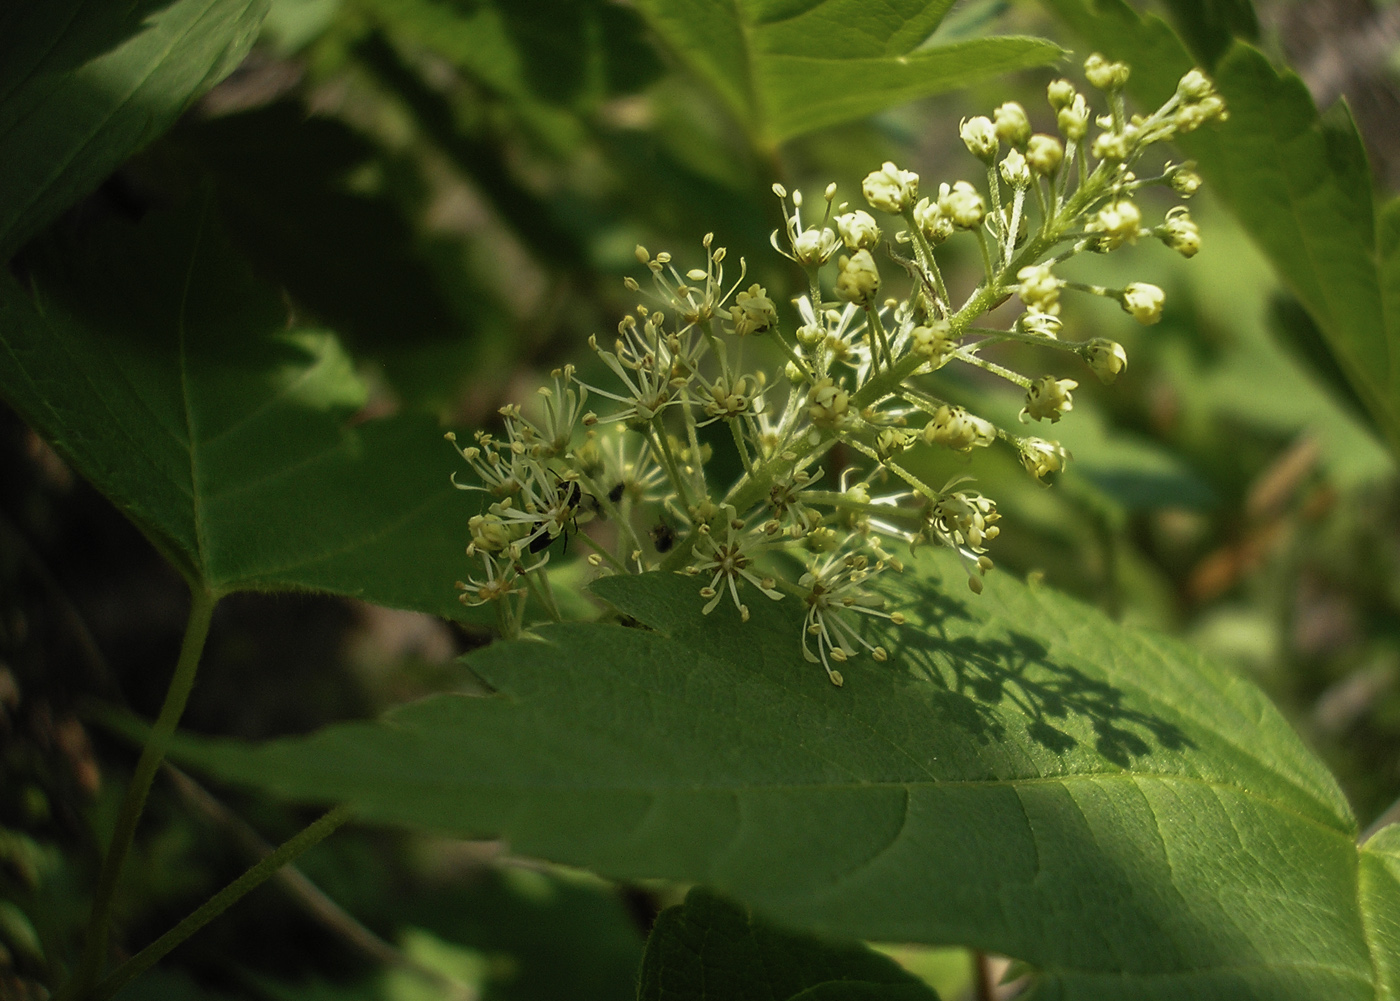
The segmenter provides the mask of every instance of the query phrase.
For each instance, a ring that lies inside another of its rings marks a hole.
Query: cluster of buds
[[[840,665],[863,652],[884,661],[887,648],[866,635],[872,624],[903,622],[878,591],[878,575],[902,569],[898,546],[945,545],[959,556],[974,593],[993,564],[986,550],[1001,530],[996,504],[959,477],[935,489],[908,458],[915,449],[1010,448],[1035,480],[1049,484],[1070,459],[1059,443],[998,426],[950,398],[938,372],[956,361],[1007,380],[1025,394],[1019,420],[1055,423],[1072,411],[1077,380],[1052,373],[1024,376],[987,356],[999,343],[1022,342],[1057,348],[1107,384],[1128,365],[1123,346],[1107,338],[1070,339],[1061,325],[1061,299],[1068,291],[1110,297],[1143,325],[1161,319],[1163,290],[1138,281],[1116,290],[1064,280],[1055,269],[1076,254],[1112,252],[1150,235],[1188,258],[1198,251],[1201,235],[1184,207],[1172,208],[1155,229],[1144,226],[1138,190],[1158,184],[1187,198],[1201,183],[1187,164],[1141,179],[1133,169],[1147,146],[1225,116],[1225,105],[1199,70],[1187,74],[1170,100],[1150,116],[1127,116],[1122,95],[1129,67],[1094,55],[1085,63],[1085,77],[1108,97],[1109,111],[1095,119],[1085,96],[1066,80],[1053,81],[1047,93],[1058,135],[1034,132],[1028,112],[1014,101],[961,123],[960,138],[985,169],[985,187],[960,179],[920,194],[920,176],[888,162],[865,178],[861,191],[871,212],[838,201],[835,184],[825,187],[820,221],[803,220],[803,194],[774,185],[786,221],[772,245],[805,272],[808,292],[793,301],[797,320],[789,327],[764,287],[725,277],[725,250],[704,237],[705,264],[682,272],[667,253],[636,252],[650,275],[654,302],[625,317],[611,346],[589,341],[613,379],[608,386],[587,385],[566,367],[541,391],[543,415],[534,421],[515,407],[503,407],[504,436],[477,434],[475,446],[459,449],[475,480],[458,486],[490,494],[489,508],[471,520],[468,555],[481,561],[481,573],[458,586],[467,604],[497,603],[504,633],[518,634],[531,596],[557,616],[544,567],[553,544],[574,534],[594,567],[613,573],[672,571],[693,575],[706,616],[727,603],[746,622],[752,600],[795,601],[804,608],[801,650],[840,686]],[[984,275],[969,293],[955,301],[939,267],[936,248],[963,233],[978,244]],[[751,337],[772,341],[787,360],[779,373],[744,368],[743,347]],[[914,279],[905,299],[883,298],[879,255]],[[1004,329],[976,326],[978,319],[1014,294],[1026,309]],[[735,483],[713,483],[712,453],[731,446],[743,471]],[[586,408],[589,400],[605,403],[603,415]]]

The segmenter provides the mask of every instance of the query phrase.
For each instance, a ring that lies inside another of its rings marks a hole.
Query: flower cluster
[[[985,170],[985,186],[958,179],[922,189],[919,175],[888,162],[865,178],[861,192],[872,213],[837,200],[836,185],[826,186],[819,222],[803,218],[803,194],[774,185],[786,221],[772,245],[805,272],[808,292],[794,301],[796,322],[789,326],[764,287],[746,282],[744,263],[726,280],[726,251],[706,235],[703,266],[682,271],[669,254],[637,249],[655,300],[623,319],[611,344],[589,340],[611,380],[607,386],[583,384],[569,366],[554,373],[535,419],[513,405],[502,409],[503,436],[481,433],[460,454],[475,476],[458,487],[489,494],[488,509],[470,520],[468,554],[482,565],[480,574],[459,585],[464,603],[495,603],[503,633],[518,634],[531,596],[558,617],[545,567],[553,543],[575,532],[594,566],[617,574],[663,569],[692,575],[705,615],[728,603],[747,622],[752,600],[794,600],[804,607],[801,650],[840,686],[840,664],[862,652],[884,661],[887,650],[864,635],[871,619],[902,623],[871,584],[881,572],[903,568],[892,546],[944,545],[959,555],[974,593],[993,564],[986,551],[1001,531],[996,504],[959,477],[936,488],[919,477],[908,455],[916,449],[1010,448],[1036,480],[1046,484],[1064,469],[1070,455],[1059,443],[999,426],[943,396],[938,371],[953,363],[981,368],[1025,392],[1020,422],[1057,422],[1072,411],[1076,379],[1049,373],[1026,376],[988,358],[989,349],[1009,341],[1058,348],[1107,383],[1128,365],[1123,346],[1105,338],[1072,341],[1061,326],[1061,298],[1070,291],[1111,298],[1142,325],[1159,322],[1163,290],[1139,281],[1117,290],[1067,281],[1056,270],[1077,253],[1108,253],[1152,236],[1188,258],[1199,250],[1200,234],[1184,206],[1176,206],[1154,229],[1145,225],[1136,193],[1156,184],[1189,198],[1201,182],[1188,165],[1167,165],[1158,176],[1139,178],[1133,169],[1146,147],[1226,116],[1225,104],[1199,70],[1186,74],[1172,98],[1150,116],[1128,116],[1122,94],[1130,69],[1095,54],[1085,63],[1085,76],[1107,97],[1108,112],[1095,118],[1086,97],[1067,79],[1050,83],[1047,96],[1058,134],[1035,133],[1027,110],[1012,101],[960,124],[960,139]],[[976,242],[984,266],[981,281],[960,301],[952,295],[938,264],[937,247],[960,237]],[[780,373],[745,368],[744,347],[753,337],[771,341],[787,360]],[[712,451],[731,442],[743,473],[734,483],[713,483]],[[1025,310],[1004,329],[976,326],[978,318],[1014,294]],[[914,279],[905,299],[881,299],[885,279],[879,255]]]

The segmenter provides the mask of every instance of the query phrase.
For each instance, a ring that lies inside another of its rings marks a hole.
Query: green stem
[[[810,366],[809,362],[799,355],[781,334],[781,332],[775,328],[772,332],[775,341],[791,361],[798,366],[799,370],[806,371],[810,371]]]
[[[892,367],[893,363],[892,354],[885,331],[879,317],[878,310],[872,305],[868,304],[864,307],[868,323],[875,336],[872,348],[873,353],[878,352],[883,353],[886,369]]]
[[[1000,188],[1000,181],[994,161],[987,161],[987,170],[988,186],[991,197],[992,205],[998,231],[997,235],[1000,242],[998,246],[998,258],[1002,246],[1007,240],[1004,230],[1006,220],[1002,214],[1002,204]]]
[[[673,454],[669,441],[669,437],[659,415],[653,418],[653,435],[659,447],[665,465],[683,505],[688,510],[694,506],[685,482],[682,477],[680,468]]]
[[[939,496],[938,492],[934,491],[919,478],[896,462],[893,458],[881,460],[875,450],[852,438],[843,439],[845,443],[857,451],[894,472],[900,478],[914,488],[916,492],[932,500],[936,500]]]
[[[60,1001],[86,997],[100,976],[107,956],[112,913],[121,871],[134,839],[136,829],[152,782],[170,744],[192,688],[217,597],[205,590],[192,587],[190,608],[179,658],[158,717],[147,738],[118,815],[112,838],[102,864],[88,925],[84,951],[76,976],[59,995]]]
[[[1061,341],[1055,338],[1040,334],[1027,333],[1023,331],[989,328],[970,327],[965,332],[969,334],[983,335],[983,339],[973,343],[970,347],[975,349],[1009,340],[1044,347],[1056,348],[1076,354],[1080,348],[1079,343]]]
[[[1016,241],[1019,231],[1025,199],[1025,188],[1016,188],[1013,197],[1012,211],[1008,234],[1005,243],[1005,260],[1004,265],[1009,267],[1011,260],[1014,255]]]
[[[984,230],[980,227],[975,231],[977,237],[984,265],[986,281],[989,286],[995,283],[996,274],[992,262],[992,258]]]
[[[919,522],[923,517],[922,511],[885,504],[865,503],[855,499],[844,493],[833,491],[805,491],[802,496],[814,504],[822,504],[876,515],[894,521]]]
[[[508,595],[499,599],[494,603],[498,630],[504,640],[513,640],[518,638],[517,631],[514,627],[514,621],[508,603],[510,599]]]
[[[915,221],[912,208],[906,208],[903,216],[916,249],[916,255],[932,276],[935,288],[938,310],[940,316],[947,316],[951,309],[951,305],[940,269],[937,264],[932,247]]]
[[[729,418],[726,422],[730,428],[735,444],[740,456],[745,472],[751,475],[754,470],[753,462],[743,438],[740,422],[737,418]]]
[[[774,482],[804,459],[813,461],[836,443],[837,439],[832,435],[824,434],[822,442],[810,448],[806,454],[793,459],[782,458],[783,450],[779,449],[772,457],[757,467],[752,476],[745,475],[726,496],[725,503],[731,504],[738,513],[743,513],[766,496]],[[666,555],[660,567],[661,571],[676,571],[684,567],[700,536],[699,532],[693,529]]]
[[[1069,289],[1103,297],[1118,298],[1118,293],[1104,286],[1096,285],[1073,281],[1064,281],[1063,287]]]
[[[561,622],[562,618],[556,605],[548,578],[548,573],[547,569],[542,569],[537,573],[528,573],[524,575],[528,587],[530,591],[544,607],[546,612],[554,622]]]
[[[960,360],[995,374],[1027,390],[1031,384],[1031,380],[1011,370],[981,358],[965,349],[961,349],[954,354]]]
[[[273,876],[284,866],[321,841],[349,819],[352,812],[350,806],[342,805],[332,809],[272,852],[163,935],[120,966],[109,976],[96,985],[88,996],[89,1001],[105,1001],[149,969],[167,954],[226,910],[249,892]]]

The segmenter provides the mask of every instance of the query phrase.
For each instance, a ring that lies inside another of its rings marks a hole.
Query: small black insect
[[[569,509],[571,513],[561,535],[564,540],[563,552],[567,553],[568,537],[571,531],[577,531],[577,522],[572,512],[578,509],[584,496],[578,482],[570,480],[559,482],[556,487],[556,502]],[[530,541],[529,553],[536,554],[547,548],[555,539],[547,533],[542,533]]]
[[[615,504],[621,500],[625,489],[625,484],[620,482],[609,490],[608,497],[609,501]]]
[[[677,533],[674,527],[667,522],[662,520],[650,530],[649,534],[656,551],[661,554],[667,553],[673,548],[677,540]]]

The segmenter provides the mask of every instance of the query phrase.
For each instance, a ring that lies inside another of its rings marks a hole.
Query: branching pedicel
[[[612,346],[589,342],[616,380],[610,387],[581,384],[571,366],[555,372],[538,418],[505,406],[503,439],[483,432],[460,452],[478,481],[458,488],[485,491],[495,498],[486,513],[471,518],[469,554],[481,563],[481,575],[458,584],[464,604],[495,604],[502,633],[518,636],[531,594],[558,619],[546,572],[547,546],[586,519],[606,524],[577,538],[592,549],[590,563],[622,574],[658,568],[695,575],[705,614],[729,600],[747,621],[751,595],[804,603],[802,650],[840,686],[839,664],[863,650],[882,661],[886,650],[864,638],[859,615],[902,622],[866,584],[885,568],[902,568],[886,542],[941,543],[960,555],[974,593],[992,562],[985,550],[998,533],[996,504],[958,478],[935,489],[909,470],[903,454],[920,446],[967,451],[1000,443],[1016,450],[1028,473],[1044,483],[1070,458],[1058,443],[997,426],[939,397],[925,376],[953,362],[981,367],[1026,391],[1020,421],[1057,421],[1071,409],[1075,379],[1020,374],[986,358],[985,350],[1006,340],[1048,345],[1075,355],[1106,383],[1128,363],[1122,346],[1102,337],[1076,343],[1061,339],[1060,296],[1065,289],[1114,298],[1142,325],[1159,321],[1162,289],[1138,281],[1118,290],[1066,282],[1055,275],[1055,266],[1084,251],[1108,252],[1152,235],[1189,258],[1199,249],[1199,233],[1184,207],[1173,208],[1158,227],[1146,229],[1133,195],[1147,185],[1164,185],[1189,198],[1201,181],[1187,166],[1167,166],[1159,176],[1138,179],[1131,169],[1146,147],[1226,115],[1224,103],[1202,72],[1188,72],[1168,102],[1148,117],[1126,115],[1123,96],[1129,67],[1094,54],[1085,63],[1086,78],[1109,99],[1092,142],[1090,106],[1067,79],[1047,88],[1062,139],[1032,132],[1024,108],[1012,102],[961,124],[961,138],[986,169],[986,192],[962,180],[919,198],[919,176],[887,163],[862,183],[868,205],[903,224],[891,241],[872,214],[835,205],[835,185],[827,186],[820,224],[804,223],[802,195],[775,185],[787,222],[772,244],[806,272],[810,292],[795,302],[801,323],[785,334],[776,305],[757,283],[744,288],[745,268],[726,285],[724,249],[705,236],[706,266],[680,273],[667,253],[636,252],[651,273],[659,307],[640,306],[622,321]],[[935,248],[961,232],[978,242],[985,276],[964,303],[955,305],[939,268]],[[710,482],[710,447],[697,432],[716,423],[727,426],[744,473],[730,486]],[[746,337],[774,340],[789,359],[773,379],[742,364]],[[880,300],[882,278],[875,254],[880,248],[914,279],[909,298]],[[1007,330],[978,327],[975,320],[1014,292],[1027,308]],[[837,442],[864,460],[829,478],[819,464]],[[605,417],[584,408],[591,396],[612,403]]]

